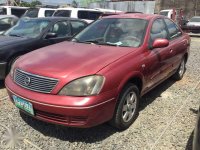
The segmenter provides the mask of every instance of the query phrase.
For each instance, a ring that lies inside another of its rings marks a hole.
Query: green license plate
[[[21,98],[14,95],[13,94],[13,99],[16,106],[17,107],[20,109],[21,109],[32,115],[34,115],[33,105],[29,102]]]

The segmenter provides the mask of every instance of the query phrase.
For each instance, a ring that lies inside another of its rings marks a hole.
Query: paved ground
[[[105,124],[89,129],[81,129],[69,128],[53,125],[38,121],[20,113],[9,101],[3,83],[0,83],[0,149],[7,149],[5,145],[9,145],[8,149],[25,149],[32,150],[42,149],[46,150],[79,149],[85,150],[94,149],[111,149],[116,150],[120,149],[137,150],[185,150],[191,150],[192,135],[196,119],[197,109],[199,105],[200,87],[199,80],[200,82],[200,36],[194,36],[192,39],[191,52],[187,67],[187,71],[183,79],[179,82],[175,82],[169,79],[149,93],[143,97],[140,109],[140,114],[134,124],[127,130],[122,132],[118,132],[107,124]],[[13,138],[10,134],[14,132],[19,133]],[[14,148],[11,147],[15,144]],[[16,140],[18,144],[16,146]]]

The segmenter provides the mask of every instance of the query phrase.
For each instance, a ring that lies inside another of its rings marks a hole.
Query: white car
[[[50,8],[30,8],[30,10],[29,8],[23,16],[24,17],[36,18],[45,17],[51,17],[54,13],[56,9]]]
[[[193,16],[187,24],[187,26],[199,26],[200,28],[200,16],[194,16],[194,18]]]
[[[0,15],[14,15],[20,18],[25,13],[29,7],[25,7],[11,6],[0,6]]]
[[[89,23],[90,23],[99,18],[102,14],[102,12],[94,9],[77,8],[58,8],[53,15],[53,16],[58,17],[67,17],[81,19],[87,21]]]
[[[2,34],[7,30],[16,24],[18,20],[18,17],[17,17],[13,15],[0,15],[0,36]]]

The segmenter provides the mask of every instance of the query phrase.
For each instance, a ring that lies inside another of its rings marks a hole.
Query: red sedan
[[[126,129],[133,123],[137,116],[138,112],[138,105],[141,97],[163,81],[172,76],[177,80],[182,79],[185,71],[185,65],[188,59],[190,44],[190,38],[171,20],[163,16],[155,15],[147,15],[146,14],[125,14],[110,16],[97,20],[73,38],[71,42],[65,42],[40,49],[25,55],[18,59],[13,65],[10,73],[7,77],[5,82],[8,93],[12,102],[22,111],[36,118],[47,122],[69,126],[78,127],[91,127],[108,121],[114,126],[119,129]]]

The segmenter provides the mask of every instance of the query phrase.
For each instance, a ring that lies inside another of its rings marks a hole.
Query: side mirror
[[[46,39],[56,38],[57,36],[57,34],[52,32],[51,32],[47,33],[47,34],[45,38]]]
[[[156,39],[153,43],[152,47],[155,48],[160,48],[167,47],[169,45],[169,41],[166,39]]]

